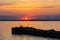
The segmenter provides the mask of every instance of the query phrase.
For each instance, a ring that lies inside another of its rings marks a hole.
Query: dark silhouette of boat
[[[55,38],[59,38],[60,40],[60,31],[55,31],[54,29],[48,30],[36,29],[32,27],[25,27],[21,26],[19,27],[14,27],[10,30],[12,30],[12,34],[15,35],[26,35],[39,36],[44,37]]]

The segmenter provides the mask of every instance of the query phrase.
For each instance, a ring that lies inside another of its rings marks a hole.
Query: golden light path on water
[[[22,26],[27,27],[25,26],[30,27],[34,27],[35,28],[48,30],[51,29],[60,30],[60,21],[0,21],[0,27],[7,28],[15,27],[18,26],[16,27]]]

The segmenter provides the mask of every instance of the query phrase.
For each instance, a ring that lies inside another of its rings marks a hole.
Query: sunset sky
[[[26,21],[28,19],[31,20],[60,20],[60,0],[0,0],[0,20],[24,20],[24,17]]]

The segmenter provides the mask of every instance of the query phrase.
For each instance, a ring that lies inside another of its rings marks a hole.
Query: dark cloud
[[[0,20],[16,20],[17,18],[18,17],[12,16],[0,16]]]
[[[49,15],[37,16],[32,19],[33,20],[60,20],[60,14],[56,15]]]
[[[44,8],[54,8],[58,6],[43,6],[45,7],[41,7]]]
[[[22,16],[21,15],[19,16],[0,16],[0,20],[21,20]]]
[[[15,3],[13,3],[0,3],[0,6],[11,5]]]
[[[60,20],[60,14],[52,16],[50,15],[40,16],[36,16],[31,19],[32,20]],[[21,16],[0,16],[0,20],[22,20],[20,19],[24,16],[19,15]]]

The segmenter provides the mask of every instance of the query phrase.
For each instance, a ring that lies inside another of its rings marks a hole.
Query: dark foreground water
[[[49,38],[39,37],[34,36],[22,35],[18,36],[20,35],[12,35],[11,32],[11,28],[14,27],[18,26],[18,27],[22,25],[22,26],[27,27],[25,26],[33,27],[39,29],[49,30],[50,29],[55,29],[56,31],[60,31],[60,21],[0,21],[0,40],[60,40],[60,39]]]

